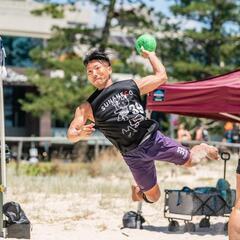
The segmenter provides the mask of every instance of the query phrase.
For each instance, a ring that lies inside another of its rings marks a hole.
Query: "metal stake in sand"
[[[6,75],[5,62],[5,58],[6,56],[1,37],[0,38],[0,128],[1,148],[1,156],[0,161],[1,161],[0,182],[0,233],[5,239],[6,237],[6,229],[3,223],[4,223],[5,218],[3,214],[3,205],[5,201],[6,187],[6,166],[5,145],[5,134],[4,113],[4,106],[3,83],[3,79]]]
[[[136,227],[138,229],[142,229],[141,215],[142,213],[142,201],[139,201],[138,204],[137,212]]]

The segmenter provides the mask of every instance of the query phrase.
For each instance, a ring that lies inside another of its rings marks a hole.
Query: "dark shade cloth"
[[[240,118],[240,70],[236,70],[231,72],[221,75],[197,81],[176,83],[170,83],[160,86],[154,91],[150,93],[147,99],[147,108],[153,111],[157,111],[176,114],[199,117],[237,122],[237,120],[219,113],[225,113],[233,115]]]

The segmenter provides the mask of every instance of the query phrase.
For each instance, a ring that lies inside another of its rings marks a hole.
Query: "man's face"
[[[106,84],[110,78],[111,72],[112,74],[112,69],[106,61],[97,60],[93,60],[89,62],[87,66],[87,75],[88,79],[91,83],[93,85],[97,88],[100,89],[104,88],[106,85]]]

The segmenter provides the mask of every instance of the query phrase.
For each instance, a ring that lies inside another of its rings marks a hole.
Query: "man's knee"
[[[154,187],[149,190],[145,192],[144,193],[145,196],[149,202],[157,202],[160,198],[161,194],[160,189],[157,183]]]
[[[151,196],[151,198],[152,202],[156,202],[160,199],[161,193],[160,195],[160,191],[154,195]]]

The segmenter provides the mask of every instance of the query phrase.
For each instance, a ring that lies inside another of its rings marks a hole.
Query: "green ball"
[[[152,35],[148,34],[144,34],[140,36],[139,36],[136,41],[135,45],[136,51],[137,49],[138,54],[141,54],[141,47],[142,47],[146,50],[152,52],[154,52],[156,49],[157,45],[156,40]]]

